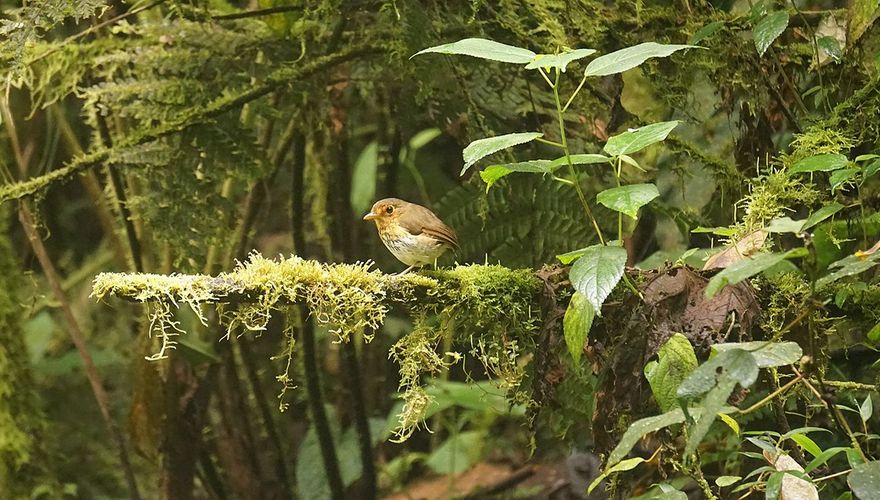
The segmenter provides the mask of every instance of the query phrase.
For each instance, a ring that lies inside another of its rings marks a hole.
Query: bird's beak
[[[378,217],[378,215],[374,213],[372,211],[363,216],[363,220],[367,221],[377,219]]]

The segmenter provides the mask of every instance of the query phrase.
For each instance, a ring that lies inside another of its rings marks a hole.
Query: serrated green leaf
[[[525,69],[552,68],[559,68],[562,72],[566,71],[567,65],[574,61],[590,56],[597,51],[593,49],[576,49],[553,55],[543,54],[538,54],[526,65]]]
[[[735,343],[720,343],[712,346],[712,350],[717,353],[721,353],[735,349],[741,349],[749,352],[753,356],[758,367],[761,368],[778,367],[793,364],[799,361],[803,354],[802,348],[796,343],[788,341],[784,342],[754,341],[749,342]]]
[[[758,367],[755,358],[751,353],[742,349],[736,348],[723,350],[693,371],[679,386],[676,393],[678,398],[685,398],[694,399],[708,392],[720,382],[723,377],[738,383],[743,387],[748,387],[757,379]]]
[[[468,38],[459,41],[427,48],[416,53],[411,58],[422,54],[433,53],[456,55],[463,55],[502,62],[521,64],[526,64],[532,61],[537,54],[527,49],[512,46],[486,39],[478,38]]]
[[[563,324],[564,328],[564,337],[568,350],[577,366],[580,362],[584,348],[595,316],[595,310],[589,300],[582,294],[576,291],[573,295],[564,316]]]
[[[789,22],[789,14],[785,11],[777,11],[769,14],[758,22],[753,31],[753,39],[758,53],[761,57],[773,42],[784,32]]]
[[[585,76],[604,76],[619,73],[638,66],[650,58],[661,57],[666,57],[679,50],[696,47],[692,45],[659,44],[654,42],[647,42],[619,50],[599,57],[590,62],[585,71]]]
[[[880,492],[880,461],[871,461],[866,463],[861,464],[854,466],[847,478],[847,482],[853,492],[859,499],[866,500],[873,500],[877,498],[877,492]]]
[[[575,154],[570,156],[573,165],[598,164],[603,163],[607,163],[611,160],[609,157],[599,154]],[[562,167],[569,163],[565,156],[552,161],[552,163],[554,168]]]
[[[827,172],[847,167],[848,161],[845,155],[834,153],[827,153],[808,157],[801,160],[794,164],[790,170],[791,173],[804,173],[820,171]]]
[[[691,455],[708,432],[717,415],[728,399],[738,383],[743,387],[748,387],[757,379],[758,368],[753,356],[748,352],[737,349],[720,354],[695,370],[681,385],[677,393],[681,398],[686,394],[693,394],[693,389],[697,388],[707,380],[714,379],[714,385],[700,402],[703,412],[694,425],[690,427],[684,453],[686,457]]]
[[[669,134],[681,121],[668,121],[666,122],[660,122],[629,130],[621,134],[609,138],[603,149],[610,155],[614,156],[626,154],[627,155],[637,152],[651,145],[665,140]]]
[[[581,257],[575,262],[570,271],[569,277],[575,290],[583,294],[593,306],[597,316],[601,316],[601,306],[623,275],[627,257],[627,251],[620,247],[600,245],[594,245],[585,249]]]
[[[687,337],[679,333],[674,333],[658,351],[658,363],[651,365],[650,369],[646,366],[645,373],[653,394],[661,410],[665,412],[675,408],[679,402],[676,392],[681,382],[685,379],[697,368],[698,364],[694,350]]]
[[[531,160],[529,161],[512,163],[495,165],[490,166],[480,172],[480,177],[487,185],[487,191],[496,182],[508,174],[516,172],[546,174],[551,172],[552,162],[548,160]]]
[[[463,151],[464,166],[459,175],[463,175],[474,163],[487,156],[510,147],[530,142],[539,137],[543,136],[543,133],[531,132],[525,133],[516,133],[481,139],[471,142]]]
[[[659,196],[659,192],[654,184],[631,184],[605,190],[597,194],[596,201],[612,210],[624,213],[635,220],[640,208]]]

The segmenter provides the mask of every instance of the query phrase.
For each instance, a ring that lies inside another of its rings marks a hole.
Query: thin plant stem
[[[563,112],[567,111],[567,110],[584,85],[587,79],[586,74],[584,76],[579,84],[575,90],[562,109]]]
[[[582,189],[577,181],[577,176],[571,158],[570,152],[567,141],[564,121],[564,117],[558,88],[560,72],[557,68],[555,83],[551,83],[556,107],[560,133],[562,149],[563,149],[572,181],[585,212],[591,222],[602,245],[604,245],[605,241],[600,228],[590,208]],[[547,78],[541,70],[541,74]]]
[[[109,398],[87,346],[80,326],[74,315],[69,301],[62,287],[60,278],[37,231],[29,201],[22,201],[19,211],[19,219],[33,250],[56,299],[60,305],[70,338],[77,350],[82,361],[85,373],[100,411],[103,420],[116,444],[121,464],[128,488],[129,497],[138,500],[140,496],[123,434],[110,413]]]
[[[802,377],[803,376],[799,375],[793,379],[748,408],[743,410],[739,410],[738,413],[742,415],[748,414],[759,409],[768,403],[774,398],[787,390],[792,386],[801,381]]]

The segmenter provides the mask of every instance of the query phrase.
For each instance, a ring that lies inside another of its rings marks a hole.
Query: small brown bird
[[[398,274],[403,274],[418,266],[436,262],[436,259],[448,249],[459,247],[455,232],[428,209],[420,205],[394,198],[386,198],[376,202],[368,213],[362,219],[375,221],[380,238],[388,250],[399,260],[410,267]]]

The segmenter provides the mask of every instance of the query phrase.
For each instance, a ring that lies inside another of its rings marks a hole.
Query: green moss
[[[367,341],[382,323],[392,303],[403,303],[413,311],[417,319],[414,331],[400,339],[391,349],[390,356],[400,364],[400,388],[404,402],[396,438],[403,441],[421,425],[430,401],[421,383],[421,375],[435,375],[463,357],[457,352],[436,353],[445,325],[455,324],[453,341],[468,346],[490,374],[497,377],[515,400],[522,401],[528,397],[519,388],[526,368],[521,359],[534,343],[532,336],[538,321],[536,300],[541,284],[530,269],[512,270],[502,266],[482,265],[459,266],[454,269],[394,276],[371,268],[371,263],[327,264],[295,257],[273,261],[255,253],[235,270],[214,277],[203,275],[169,275],[101,273],[94,279],[93,295],[99,298],[114,295],[149,304],[151,333],[161,341],[157,351],[148,360],[165,359],[176,344],[176,337],[184,333],[175,318],[176,308],[187,306],[205,323],[204,305],[216,303],[228,335],[238,328],[254,331],[264,330],[273,313],[295,303],[304,304],[318,322],[329,326],[339,342],[348,342],[353,334],[364,331]],[[295,349],[292,334],[288,331],[287,368],[278,378],[283,392],[292,386],[288,370]]]
[[[744,207],[745,213],[743,220],[739,227],[738,236],[743,236],[762,228],[772,219],[783,215],[793,208],[799,205],[812,205],[821,199],[821,195],[811,184],[807,184],[781,170],[775,170],[756,179],[752,186],[751,192],[745,199],[740,202],[740,206]]]
[[[22,289],[21,279],[23,275],[20,267],[17,263],[7,237],[0,238],[0,489],[6,498],[28,498],[39,489],[46,493],[60,496],[60,490],[54,481],[45,476],[46,458],[40,443],[45,423],[37,403],[38,399],[31,374],[28,357],[21,328],[22,311],[20,298],[15,296],[15,291]],[[0,234],[6,235],[5,226]]]
[[[853,146],[853,140],[840,131],[826,128],[816,127],[810,129],[805,133],[797,135],[791,144],[792,153],[784,156],[782,161],[789,167],[801,159],[815,155],[831,153],[847,153]]]

